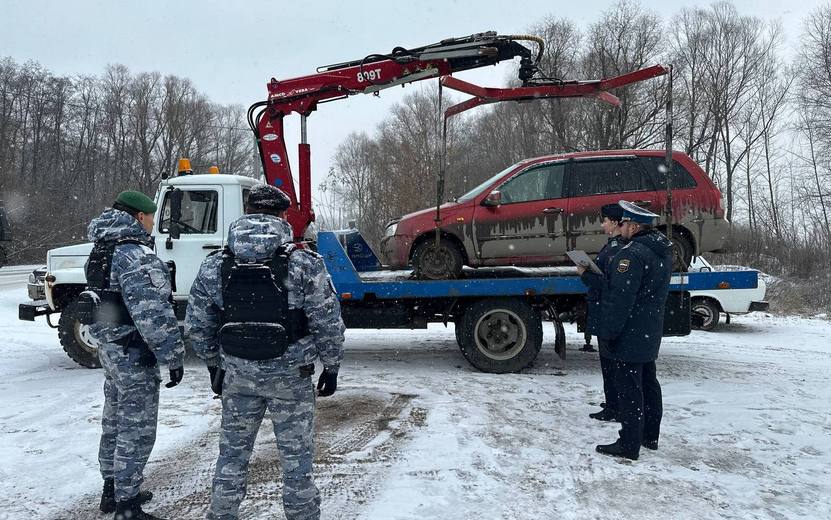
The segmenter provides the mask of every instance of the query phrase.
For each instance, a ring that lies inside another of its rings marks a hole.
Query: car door
[[[173,295],[180,298],[186,298],[200,267],[202,261],[207,254],[222,247],[224,243],[224,227],[217,224],[223,222],[222,207],[220,203],[223,194],[221,185],[203,186],[180,186],[183,193],[181,206],[180,237],[168,241],[171,211],[171,190],[166,191],[157,226],[159,234],[156,245],[157,254],[164,261],[174,261],[176,268],[176,290]]]
[[[497,206],[476,206],[472,227],[476,250],[481,262],[486,265],[506,263],[528,264],[548,262],[564,253],[565,237],[563,220],[568,202],[563,198],[565,175],[565,162],[557,162],[533,166],[513,176],[492,190],[501,193],[501,204]]]
[[[617,203],[621,200],[628,200],[651,210],[655,202],[648,196],[654,193],[651,183],[642,166],[635,156],[611,156],[607,157],[579,158],[573,159],[568,165],[569,189],[568,222],[568,249],[577,249],[592,253],[599,252],[608,239],[600,225],[602,221],[600,211],[603,205]]]
[[[702,218],[702,209],[696,198],[697,184],[694,178],[679,161],[674,160],[672,174],[673,208],[675,223],[688,221],[699,222]],[[666,211],[667,199],[666,189],[667,185],[667,173],[664,157],[654,156],[643,156],[638,158],[650,179],[651,183],[655,186],[655,191],[647,197],[654,202],[649,209],[656,213],[662,214]]]

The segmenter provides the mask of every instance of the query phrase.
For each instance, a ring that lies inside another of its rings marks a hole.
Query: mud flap
[[[557,319],[554,320],[555,332],[555,352],[562,360],[566,360],[566,340],[564,328],[562,322]]]
[[[670,291],[665,305],[663,337],[676,336],[685,336],[690,334],[691,328],[691,304],[690,293],[686,291]]]

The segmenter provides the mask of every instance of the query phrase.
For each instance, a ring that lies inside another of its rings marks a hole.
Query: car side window
[[[666,173],[664,169],[665,161],[664,157],[640,157],[640,160],[649,174],[654,180],[654,184],[658,190],[666,190]],[[675,159],[673,162],[673,189],[695,188],[697,184],[693,176]]]
[[[613,193],[647,191],[653,189],[644,172],[637,160],[631,159],[602,159],[598,160],[573,161],[570,165],[570,195],[574,197]]]
[[[217,226],[218,192],[213,190],[183,190],[183,194],[181,206],[180,233],[185,234],[212,234],[216,232]],[[170,203],[170,190],[165,195],[159,223],[159,232],[169,232],[171,210]]]
[[[503,204],[526,202],[538,200],[556,199],[563,197],[564,171],[564,164],[551,164],[529,169],[513,177],[497,188],[501,194]]]

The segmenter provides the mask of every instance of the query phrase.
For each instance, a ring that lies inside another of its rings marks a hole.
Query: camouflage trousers
[[[266,410],[270,413],[283,471],[283,506],[287,520],[318,520],[320,515],[320,496],[313,480],[313,454],[314,395],[310,377],[300,377],[296,368],[289,373],[272,371],[265,369],[240,373],[229,367],[224,380],[222,403],[222,427],[219,452],[213,483],[211,506],[207,516],[208,520],[237,520],[241,502],[245,496],[248,469],[254,443]]]
[[[102,417],[102,433],[99,449],[100,470],[103,478],[114,478],[116,500],[124,501],[136,496],[143,481],[143,471],[155,443],[158,413],[160,376],[158,367],[144,367],[139,365],[137,352],[131,350],[126,356],[122,346],[105,342],[99,349],[99,358],[105,373],[104,392],[105,398]]]

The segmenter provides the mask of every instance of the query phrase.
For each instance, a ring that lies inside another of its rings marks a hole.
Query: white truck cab
[[[151,234],[154,239],[156,254],[175,271],[174,299],[177,303],[177,315],[182,319],[190,289],[203,259],[211,252],[223,248],[226,242],[229,224],[243,214],[245,201],[252,187],[261,183],[256,179],[236,175],[207,174],[179,176],[164,180],[159,185],[155,198],[158,207],[155,226]],[[86,285],[84,267],[93,246],[92,242],[53,249],[48,252],[44,288],[45,299],[20,304],[20,319],[33,320],[36,316],[60,313],[58,327],[61,344],[69,356],[79,364],[89,367],[98,367],[97,344],[87,331],[88,327],[80,324],[75,317],[73,311],[77,297]],[[178,232],[171,233],[171,216],[174,210],[174,190],[181,191],[180,215],[177,222]]]

